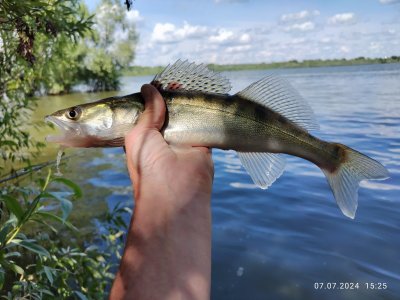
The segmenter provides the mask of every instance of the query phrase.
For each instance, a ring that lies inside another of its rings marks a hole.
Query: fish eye
[[[67,118],[72,120],[76,120],[80,117],[81,111],[82,110],[78,107],[74,107],[72,108],[66,112],[66,116]]]

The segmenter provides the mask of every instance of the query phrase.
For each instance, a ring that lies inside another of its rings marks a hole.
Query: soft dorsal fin
[[[316,121],[312,110],[310,106],[290,84],[285,79],[270,75],[252,84],[237,94],[243,98],[263,105],[282,115],[301,127],[307,130],[318,129],[319,127]]]
[[[156,75],[151,84],[163,90],[178,90],[198,91],[210,93],[219,93],[224,94],[230,92],[231,86],[229,80],[221,76],[219,73],[209,70],[207,66],[203,64],[190,63],[186,61],[177,60],[174,64],[168,66],[160,73]]]

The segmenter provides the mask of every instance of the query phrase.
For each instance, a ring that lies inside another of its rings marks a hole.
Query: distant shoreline
[[[223,65],[215,64],[208,64],[209,68],[216,71],[230,71],[253,70],[275,69],[284,68],[324,67],[331,66],[349,66],[354,65],[377,64],[400,63],[400,56],[392,56],[387,58],[369,58],[361,57],[350,59],[308,60],[300,61],[294,60],[283,62],[268,63],[246,64],[227,64]],[[166,67],[162,66],[149,67],[141,66],[132,66],[122,70],[122,75],[127,76],[138,76],[155,75],[161,71]]]

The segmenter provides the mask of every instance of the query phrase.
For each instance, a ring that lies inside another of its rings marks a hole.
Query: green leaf
[[[21,257],[21,253],[14,251],[16,252],[10,252],[4,255],[5,258],[16,257]]]
[[[0,269],[0,289],[1,291],[4,284],[5,278],[5,274],[3,269]]]
[[[0,231],[0,245],[4,245],[6,241],[8,233],[12,230],[14,226],[10,223],[7,223],[3,225]]]
[[[59,232],[57,230],[57,229],[50,224],[49,224],[43,220],[39,218],[35,217],[36,215],[35,213],[31,218],[31,220],[39,223],[44,225],[49,228],[49,229],[55,233]]]
[[[2,146],[5,146],[18,147],[18,144],[11,140],[3,140],[2,142]]]
[[[13,242],[12,243],[20,246],[37,254],[43,256],[49,257],[50,255],[48,251],[46,249],[39,245],[35,243],[37,241],[33,240],[23,240],[15,239],[11,241]]]
[[[27,240],[28,239],[26,235],[24,233],[20,232],[18,232],[16,236],[17,239]]]
[[[62,213],[62,219],[65,221],[67,219],[71,212],[73,207],[72,202],[66,199],[61,198],[60,201]]]
[[[88,252],[94,251],[98,251],[99,249],[100,248],[96,245],[92,245],[88,246],[85,250],[86,254]]]
[[[65,196],[69,196],[70,194],[70,192],[54,192],[50,194],[48,193],[46,193],[46,195],[55,199],[59,201],[62,213],[62,219],[65,221],[68,217],[69,215],[72,210],[73,205],[71,201],[65,198]]]
[[[11,264],[12,268],[13,271],[21,275],[24,275],[24,271],[23,268],[15,264]]]
[[[83,196],[82,191],[78,185],[72,181],[68,179],[64,178],[63,178],[57,177],[59,178],[55,178],[51,181],[55,182],[59,182],[62,183],[72,189],[76,197],[79,198]]]
[[[74,292],[79,298],[79,299],[83,300],[87,300],[88,298],[82,293],[78,291],[74,291]]]
[[[38,211],[34,214],[36,215],[40,215],[40,216],[48,218],[58,222],[67,226],[67,228],[72,229],[70,230],[78,231],[78,229],[69,222],[54,214],[46,212]]]
[[[43,194],[39,194],[39,195],[34,198],[34,199],[30,204],[28,209],[24,214],[21,221],[23,223],[29,220],[29,219],[36,209],[39,202],[43,196]]]
[[[46,275],[46,276],[51,284],[53,284],[53,278],[52,269],[46,266],[44,266],[44,271]]]
[[[18,274],[23,275],[24,275],[24,270],[19,266],[14,263],[15,262],[9,261],[2,261],[3,266],[12,271]]]
[[[39,290],[41,293],[49,295],[49,296],[53,296],[52,299],[54,299],[54,294],[50,291],[46,289],[39,289]],[[42,297],[37,298],[40,299],[42,299]]]
[[[15,215],[19,222],[22,218],[24,213],[22,208],[17,200],[17,199],[14,198],[7,195],[2,195],[1,197],[4,201],[9,211]]]

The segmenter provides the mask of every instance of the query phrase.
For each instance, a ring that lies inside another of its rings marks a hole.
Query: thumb
[[[135,144],[139,147],[142,147],[145,140],[143,136],[147,136],[150,132],[154,133],[159,132],[163,125],[165,120],[166,108],[165,103],[163,98],[156,88],[149,84],[144,84],[141,89],[141,93],[144,99],[145,105],[145,109],[139,117],[139,119],[137,123],[131,131],[126,135],[125,140],[125,149],[129,158],[131,153],[132,148]]]
[[[140,163],[147,160],[144,158],[151,156],[152,151],[158,151],[160,147],[164,147],[167,145],[159,131],[163,127],[165,119],[166,109],[165,103],[163,98],[156,88],[148,84],[144,84],[140,90],[145,102],[145,109],[139,118],[138,122],[125,138],[125,146],[127,158],[127,165],[132,180],[137,185],[140,171],[139,168]]]
[[[145,101],[145,109],[139,119],[137,126],[147,129],[156,129],[159,131],[162,127],[164,123],[166,110],[164,99],[155,87],[149,84],[142,85],[141,92],[143,97]]]

